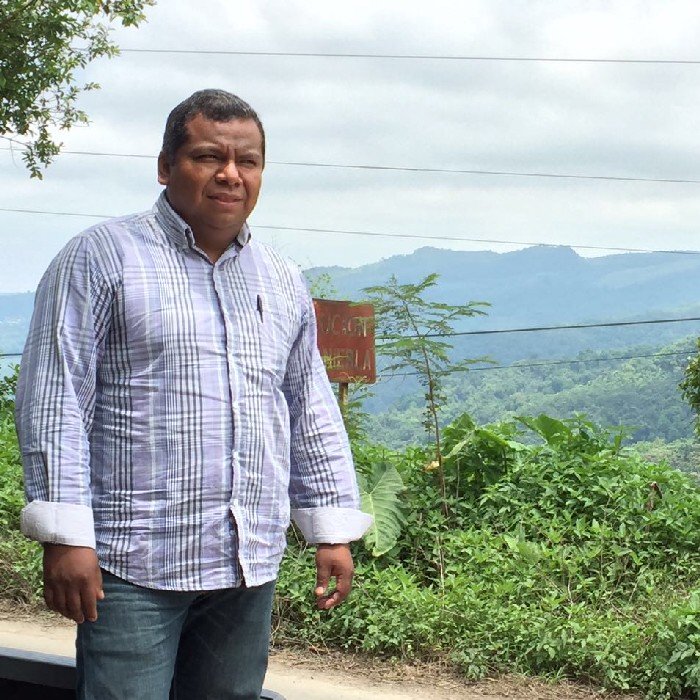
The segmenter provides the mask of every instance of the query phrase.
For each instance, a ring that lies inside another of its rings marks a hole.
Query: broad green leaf
[[[550,445],[561,443],[562,438],[570,437],[572,433],[571,429],[564,422],[543,414],[541,414],[535,418],[522,416],[518,416],[517,420],[541,436]]]
[[[362,510],[372,516],[374,520],[370,529],[364,537],[364,542],[374,557],[379,557],[391,550],[396,543],[405,520],[398,495],[404,490],[404,484],[398,471],[393,465],[387,462],[379,462],[371,471],[369,475],[358,475],[358,479],[362,504]]]

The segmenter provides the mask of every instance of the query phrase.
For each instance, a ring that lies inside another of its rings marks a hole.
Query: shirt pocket
[[[298,313],[282,294],[274,290],[268,289],[259,289],[253,291],[251,302],[254,312],[258,343],[263,372],[281,382],[284,378],[289,356],[298,331]]]

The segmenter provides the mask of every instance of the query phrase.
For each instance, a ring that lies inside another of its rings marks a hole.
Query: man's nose
[[[232,158],[231,160],[224,161],[216,174],[217,179],[229,182],[240,182],[241,180],[239,172],[235,162]]]

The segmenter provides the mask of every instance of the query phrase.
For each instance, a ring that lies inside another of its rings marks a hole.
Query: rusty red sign
[[[371,304],[358,304],[347,301],[313,299],[317,321],[317,344],[331,381],[344,383],[359,381],[367,383],[374,383],[376,379],[374,321],[374,310]]]

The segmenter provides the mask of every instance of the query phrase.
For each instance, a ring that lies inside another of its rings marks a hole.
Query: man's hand
[[[91,548],[45,543],[43,561],[44,585],[44,598],[49,608],[80,624],[86,620],[94,622],[97,618],[96,601],[104,598],[102,587],[102,577],[95,550]]]
[[[323,610],[329,610],[343,602],[351,591],[354,567],[349,545],[345,544],[319,544],[315,555],[317,572],[317,578],[315,591],[317,608]],[[335,578],[335,588],[332,592],[327,590],[331,578]]]

